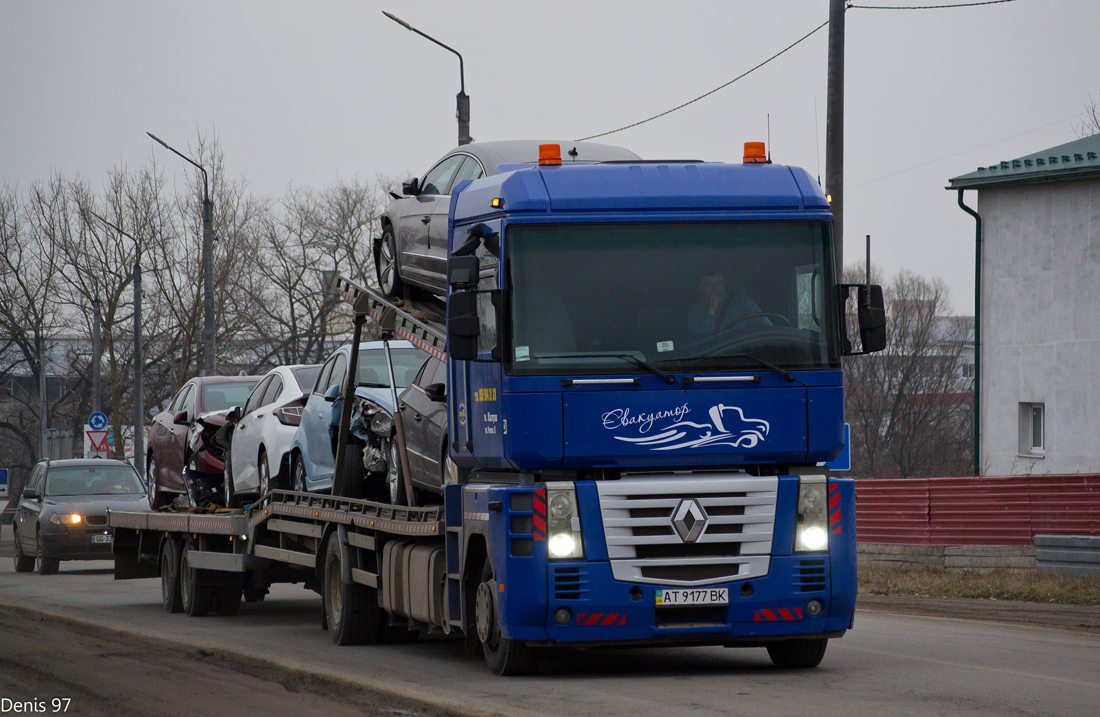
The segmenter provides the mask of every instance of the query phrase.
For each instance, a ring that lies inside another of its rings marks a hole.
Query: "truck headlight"
[[[825,476],[801,476],[796,517],[795,552],[823,551],[828,549],[828,523],[827,484]]]
[[[584,559],[583,541],[574,483],[569,482],[547,482],[547,547],[549,557],[553,559]]]

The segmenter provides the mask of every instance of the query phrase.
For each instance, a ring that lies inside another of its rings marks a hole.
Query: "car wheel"
[[[272,483],[266,450],[261,450],[259,455],[257,468],[258,472],[258,482],[259,498],[268,494],[272,488]]]
[[[180,568],[178,544],[173,539],[166,539],[162,547],[160,561],[162,599],[165,609],[170,613],[179,613],[183,611],[180,581]]]
[[[224,505],[228,508],[235,508],[239,507],[239,501],[236,493],[230,464],[227,456],[223,473],[223,485]]]
[[[405,485],[400,468],[399,448],[395,437],[391,437],[386,479],[389,502],[394,505],[407,505],[407,499]]]
[[[488,556],[483,565],[481,581],[477,589],[475,605],[475,617],[477,633],[487,665],[497,675],[505,676],[525,674],[534,669],[537,664],[537,653],[521,641],[504,637],[501,631],[497,595],[498,591],[493,567]]]
[[[15,571],[21,573],[28,573],[35,569],[35,557],[24,554],[21,542],[21,538],[16,530],[14,533],[14,563]]]
[[[158,483],[157,466],[155,458],[150,454],[146,468],[146,475],[148,483],[148,490],[150,506],[152,510],[157,510],[168,502],[170,502],[170,497],[161,490]]]
[[[293,490],[300,492],[307,492],[307,480],[303,458],[299,455],[294,455],[292,462],[292,479]]]
[[[56,558],[49,558],[45,557],[44,548],[42,541],[41,533],[36,533],[36,550],[37,570],[40,575],[49,575],[56,574],[59,570],[59,566],[60,560]]]
[[[376,274],[381,292],[388,297],[397,297],[403,292],[403,283],[400,277],[397,257],[396,242],[392,227],[387,224],[382,237],[376,264]]]

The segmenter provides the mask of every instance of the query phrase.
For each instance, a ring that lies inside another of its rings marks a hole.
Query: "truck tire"
[[[403,283],[399,274],[396,244],[392,226],[386,225],[380,243],[378,255],[376,261],[376,276],[380,291],[387,297],[392,298],[401,296],[403,289]]]
[[[787,669],[803,669],[817,667],[822,660],[826,651],[828,638],[808,638],[787,640],[769,644],[767,648],[769,656],[776,667]]]
[[[333,643],[340,646],[374,643],[378,641],[384,615],[379,607],[376,589],[355,583],[345,584],[342,578],[342,553],[338,535],[335,531],[328,539],[324,559],[323,605],[325,621]]]
[[[213,596],[213,606],[214,610],[218,615],[225,616],[231,616],[239,613],[241,606],[243,594],[243,587],[230,585],[228,586],[220,586],[214,589]]]
[[[21,543],[21,539],[17,531],[14,531],[14,567],[16,572],[23,573],[27,573],[33,571],[35,567],[35,558],[24,554]]]
[[[182,598],[180,586],[180,567],[178,543],[169,537],[162,545],[160,559],[160,572],[163,604],[168,613],[179,613],[183,612]]]
[[[190,548],[185,542],[182,548],[180,562],[179,577],[181,593],[181,601],[183,610],[189,617],[203,617],[209,613],[212,606],[213,598],[211,586],[196,584],[195,569],[191,568],[188,559]]]
[[[501,632],[497,599],[498,593],[493,565],[487,557],[483,565],[481,580],[477,590],[476,605],[476,622],[478,637],[482,644],[483,653],[487,666],[496,674],[502,676],[522,675],[530,672],[537,666],[537,656],[534,650],[521,641],[504,637]]]

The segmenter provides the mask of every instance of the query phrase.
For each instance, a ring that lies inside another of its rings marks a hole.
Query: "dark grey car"
[[[414,382],[398,396],[411,480],[416,489],[442,494],[447,472],[448,429],[446,405],[447,377],[447,365],[432,356],[419,371]],[[404,485],[398,467],[399,461],[395,439],[392,434],[389,443],[387,477],[390,503],[407,504]]]
[[[374,250],[378,284],[387,296],[400,296],[406,283],[438,294],[446,293],[447,239],[450,192],[460,181],[498,174],[501,166],[533,164],[538,161],[540,144],[560,144],[563,162],[587,163],[638,160],[637,155],[620,147],[596,143],[547,140],[515,140],[467,144],[451,150],[430,169],[421,180],[414,178],[403,184],[404,197],[395,197],[388,205],[380,220],[382,235],[375,240]]]
[[[150,508],[144,485],[135,469],[127,462],[107,459],[42,461],[34,467],[25,488],[13,522],[15,571],[28,573],[36,567],[42,575],[57,573],[61,560],[112,560],[113,532],[107,525],[107,511],[112,510],[142,511]]]

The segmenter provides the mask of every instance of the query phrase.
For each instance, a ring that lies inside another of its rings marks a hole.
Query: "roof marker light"
[[[760,164],[767,163],[767,157],[764,142],[744,142],[744,149],[743,164]]]
[[[560,144],[541,144],[539,147],[539,155],[538,166],[560,166],[562,162]]]
[[[493,209],[499,209],[503,208],[503,198],[498,197],[491,199],[491,205]]]

